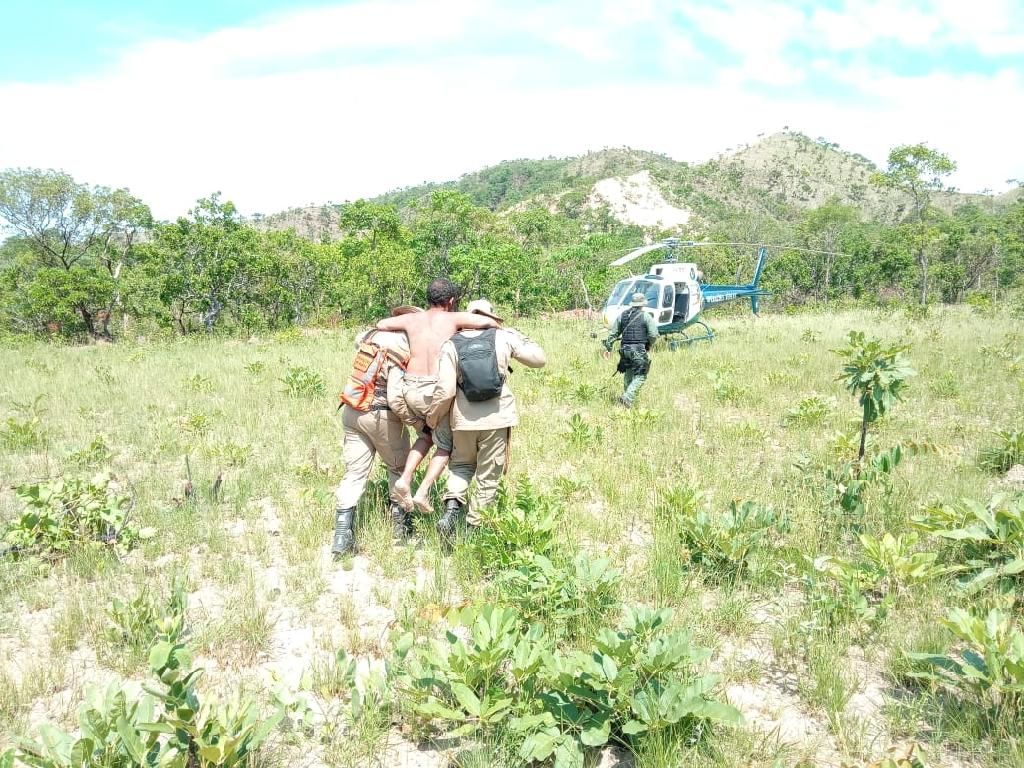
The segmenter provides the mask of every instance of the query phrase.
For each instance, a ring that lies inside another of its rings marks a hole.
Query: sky
[[[218,190],[248,215],[377,195],[394,188],[454,178],[505,159],[573,155],[618,145],[650,150],[696,163],[787,127],[837,143],[884,166],[890,147],[924,141],[959,163],[951,182],[964,191],[1007,190],[1009,179],[1024,178],[1021,119],[1024,114],[1024,3],[1020,0],[547,0],[364,0],[298,3],[269,0],[5,0],[0,17],[0,167],[59,168],[90,184],[129,188],[165,220],[185,214],[196,200]]]

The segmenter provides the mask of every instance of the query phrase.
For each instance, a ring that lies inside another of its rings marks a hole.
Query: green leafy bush
[[[209,377],[196,372],[191,376],[186,378],[183,382],[183,387],[191,392],[202,393],[213,391],[213,382]]]
[[[528,482],[520,481],[513,490],[502,484],[494,504],[481,512],[482,522],[480,529],[467,545],[469,555],[485,573],[491,574],[516,568],[530,561],[534,555],[553,556],[558,546],[556,539],[556,525],[561,510],[556,500],[549,496],[538,494]]]
[[[462,611],[458,624],[443,639],[412,647],[401,681],[403,699],[421,730],[438,729],[456,737],[505,730],[518,741],[520,758],[528,763],[553,759],[556,766],[583,766],[584,750],[615,742],[622,743],[669,730],[677,731],[695,741],[705,735],[710,724],[740,722],[739,711],[713,698],[719,678],[700,674],[697,667],[709,657],[709,652],[693,645],[688,634],[669,630],[670,612],[640,607],[628,609],[618,629],[601,629],[593,646],[588,651],[560,651],[539,624],[523,633],[521,617],[514,610],[487,605]]]
[[[150,593],[147,587],[130,599],[113,598],[107,607],[108,625],[105,634],[107,639],[112,645],[137,651],[150,646],[161,635],[174,643],[180,638],[184,629],[184,618],[187,602],[184,580],[175,579],[171,589],[170,598],[164,603]]]
[[[88,468],[97,469],[110,463],[113,457],[113,453],[102,436],[96,436],[86,447],[69,455],[67,459],[68,463],[81,468]]]
[[[326,391],[326,384],[324,378],[318,373],[309,368],[302,366],[293,366],[288,368],[285,374],[280,380],[284,386],[285,393],[293,397],[319,397],[324,395]]]
[[[130,516],[132,504],[129,496],[120,492],[109,473],[101,473],[90,479],[64,478],[48,483],[23,485],[16,488],[17,497],[26,506],[20,516],[9,524],[4,532],[3,539],[15,553],[32,553],[50,556],[65,554],[71,547],[87,542],[99,542],[123,549],[129,548],[140,539],[152,535],[152,529],[137,530],[131,523]]]
[[[501,572],[494,581],[493,596],[495,602],[515,609],[526,623],[543,622],[551,633],[557,637],[565,635],[572,639],[579,638],[598,626],[616,606],[621,573],[605,558],[591,559],[581,553],[570,564],[558,559],[554,561],[541,554],[534,554],[516,568]]]
[[[914,525],[922,530],[961,545],[956,557],[958,569],[966,573],[960,585],[969,592],[974,592],[995,581],[1009,580],[1007,586],[1020,585],[1024,571],[1024,494],[1004,494],[996,494],[985,505],[973,500],[965,499],[954,505],[938,505],[930,507],[921,515],[914,518]]]
[[[741,385],[735,383],[728,372],[716,371],[706,374],[712,385],[712,389],[715,397],[718,401],[734,405],[740,404],[744,399],[748,393],[748,389]]]
[[[865,512],[865,494],[872,488],[879,487],[885,496],[892,495],[894,472],[904,459],[935,451],[931,443],[921,443],[907,442],[898,444],[886,450],[872,454],[867,461],[847,462],[836,468],[829,467],[825,471],[829,491],[833,501],[839,505],[845,512],[859,517]]]
[[[907,593],[913,585],[930,582],[949,572],[949,568],[937,565],[937,553],[917,551],[918,537],[914,534],[894,536],[887,532],[880,538],[865,534],[858,537],[863,551],[856,557],[820,556],[814,559],[805,558],[804,582],[808,596],[811,613],[817,625],[831,627],[855,621],[869,627],[887,615],[894,601]]]
[[[778,546],[781,535],[789,531],[788,517],[750,500],[741,502],[733,501],[725,512],[715,513],[697,505],[678,508],[672,522],[682,543],[687,550],[691,561],[706,568],[712,576],[735,578],[747,572],[763,572],[771,566],[764,555]]]
[[[574,413],[569,420],[569,430],[566,434],[569,444],[576,448],[583,448],[596,443],[600,443],[603,439],[603,431],[601,427],[596,427],[586,422],[582,416],[578,413]]]
[[[43,404],[46,395],[39,395],[30,403],[15,402],[11,405],[16,415],[8,417],[0,431],[0,445],[10,449],[23,449],[39,447],[45,444],[47,438],[46,431],[43,425],[43,420],[46,410]]]
[[[525,623],[543,621],[554,636],[576,637],[597,625],[616,604],[620,574],[606,558],[591,559],[581,553],[572,559],[567,549],[555,536],[560,509],[553,497],[536,494],[528,482],[520,482],[512,493],[503,485],[494,505],[482,512],[483,525],[466,546],[468,554],[484,573],[493,577],[489,590],[491,602],[516,609]]]
[[[1024,703],[1024,631],[1011,614],[993,608],[984,616],[958,608],[950,610],[943,624],[953,635],[958,644],[956,650],[947,654],[907,653],[909,658],[926,666],[924,671],[912,672],[911,676],[929,680],[964,696],[984,708],[1003,708],[1019,717]]]
[[[795,408],[788,410],[782,419],[786,425],[814,426],[822,423],[829,413],[829,405],[819,397],[815,396],[803,399]]]
[[[979,454],[978,461],[979,467],[983,470],[995,474],[1001,474],[1007,472],[1013,465],[1024,464],[1024,430],[1000,430],[995,433],[996,440],[993,444],[982,449]]]
[[[90,768],[94,766],[117,768],[133,766],[186,766],[185,757],[176,755],[161,741],[159,732],[148,729],[155,722],[155,700],[147,695],[130,701],[122,684],[113,681],[106,689],[88,688],[78,719],[80,733],[77,737],[49,724],[40,726],[40,743],[27,742],[9,753],[9,766],[22,765],[37,768]]]
[[[122,684],[114,683],[103,691],[90,690],[79,716],[79,735],[71,735],[49,724],[41,727],[41,742],[24,742],[4,756],[0,765],[22,765],[34,768],[130,768],[137,766],[168,768],[188,768],[241,767],[249,764],[250,758],[282,720],[284,714],[280,707],[265,718],[254,701],[236,694],[224,703],[212,698],[200,700],[196,686],[203,670],[191,668],[192,656],[185,646],[170,639],[170,635],[162,635],[149,651],[150,668],[159,683],[145,687],[145,693],[130,699]]]

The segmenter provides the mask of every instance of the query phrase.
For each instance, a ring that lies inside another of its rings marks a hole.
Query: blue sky
[[[572,0],[568,2],[506,2],[502,0],[408,0],[284,3],[274,1],[182,2],[8,0],[0,27],[0,166],[61,167],[86,182],[129,187],[165,218],[183,213],[197,197],[219,189],[249,213],[379,193],[395,186],[448,178],[506,158],[574,154],[620,144],[650,149],[692,162],[705,159],[787,126],[814,136],[825,136],[882,164],[890,146],[922,140],[952,155],[960,167],[954,182],[965,189],[1005,188],[1005,179],[1024,177],[1017,113],[1024,102],[1024,5],[1016,0],[832,0],[828,2],[724,0]]]

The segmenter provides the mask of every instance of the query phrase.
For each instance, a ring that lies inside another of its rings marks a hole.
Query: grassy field
[[[867,312],[718,319],[716,342],[674,352],[659,347],[639,407],[627,412],[612,404],[621,387],[585,323],[523,322],[521,328],[546,347],[550,364],[540,372],[517,368],[513,380],[523,419],[513,438],[512,481],[559,502],[556,537],[568,550],[606,558],[622,573],[613,588],[616,605],[641,603],[674,608],[672,622],[714,653],[703,666],[722,676],[716,694],[742,711],[745,722],[696,737],[669,730],[629,755],[621,748],[603,755],[604,765],[827,765],[867,765],[893,748],[920,743],[928,765],[1024,766],[1019,694],[946,687],[911,676],[922,668],[906,652],[952,653],[965,645],[940,623],[949,609],[1002,607],[1020,623],[1019,582],[1000,580],[968,595],[944,569],[964,562],[958,545],[924,533],[914,542],[910,520],[928,506],[1013,490],[1004,473],[982,471],[977,458],[999,429],[1020,429],[1024,418],[1024,340],[1019,321],[951,309],[921,317]],[[82,347],[29,344],[0,348],[0,523],[15,519],[23,509],[13,487],[61,476],[88,476],[108,468],[132,502],[132,523],[155,531],[126,554],[103,546],[72,546],[62,557],[0,557],[0,750],[48,720],[73,730],[85,689],[114,680],[146,681],[146,647],[111,625],[109,603],[145,595],[162,606],[178,581],[187,594],[186,637],[205,673],[202,691],[245,691],[264,704],[277,692],[313,688],[320,714],[332,712],[338,648],[357,658],[385,658],[401,631],[429,634],[449,606],[494,597],[493,585],[472,551],[443,555],[428,526],[411,546],[392,547],[377,481],[358,521],[359,555],[337,564],[328,555],[334,487],[343,473],[335,396],[352,360],[351,332],[326,332],[235,341],[176,341]],[[833,352],[852,330],[906,343],[916,371],[906,397],[873,431],[872,452],[909,445],[900,466],[864,492],[862,510],[844,512],[831,495],[828,473],[855,456],[858,407],[836,379],[842,362]],[[362,719],[357,726],[282,729],[259,751],[259,765],[495,765],[507,758],[507,745],[487,740],[468,757],[453,740],[427,738],[404,722],[399,708],[386,717]],[[900,535],[901,553],[871,560],[859,535],[878,538]],[[724,527],[731,503],[754,502],[763,524]],[[911,567],[914,552],[937,553],[932,572]],[[827,564],[854,563],[845,583]],[[585,632],[564,642],[585,647]]]

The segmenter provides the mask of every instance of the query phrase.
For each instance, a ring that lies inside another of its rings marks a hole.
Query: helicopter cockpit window
[[[646,299],[647,307],[652,308],[657,308],[659,301],[661,290],[659,285],[649,281],[641,280],[636,282],[633,288],[633,293],[643,293]]]
[[[627,280],[617,283],[608,299],[607,306],[617,306],[623,304],[628,304],[632,294],[632,281]]]

